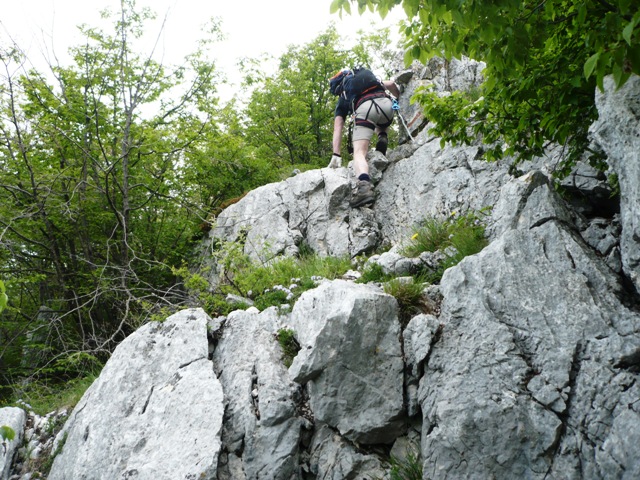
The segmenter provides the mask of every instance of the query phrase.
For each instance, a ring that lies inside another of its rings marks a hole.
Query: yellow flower
[[[418,233],[415,233],[411,238],[411,240],[416,240],[418,237],[419,236]]]

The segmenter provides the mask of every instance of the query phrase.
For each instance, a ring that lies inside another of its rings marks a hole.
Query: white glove
[[[340,168],[342,165],[342,159],[340,155],[334,153],[331,158],[330,162],[328,166],[330,168]]]

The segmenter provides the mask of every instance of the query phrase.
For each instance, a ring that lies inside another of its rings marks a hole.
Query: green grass
[[[7,405],[13,405],[24,408],[23,402],[29,405],[34,412],[39,415],[44,415],[65,408],[71,409],[79,402],[81,398],[97,377],[97,375],[91,374],[84,377],[69,380],[63,383],[47,383],[39,381],[35,381],[21,385],[13,385],[13,393]]]
[[[392,458],[391,461],[390,480],[423,480],[423,471],[422,464],[420,461],[419,456],[413,454],[409,454],[406,459],[402,460]]]
[[[376,263],[371,263],[365,267],[359,279],[355,282],[365,284],[371,282],[378,282],[380,283],[389,281],[394,278],[392,275],[385,273],[383,267]]]
[[[325,278],[330,280],[340,277],[351,268],[351,260],[347,257],[323,257],[313,254],[309,254],[299,257],[284,257],[264,266],[254,266],[250,268],[244,268],[234,274],[233,285],[226,288],[233,289],[242,294],[253,298],[256,307],[261,310],[270,306],[278,306],[286,303],[292,305],[299,296],[305,291],[315,287],[317,278]]]
[[[465,257],[480,252],[488,243],[485,234],[485,228],[479,215],[473,212],[458,216],[455,212],[447,219],[427,218],[415,227],[410,242],[401,249],[401,253],[408,257],[417,257],[424,252],[433,252],[440,251],[445,253],[445,258],[437,271],[428,274],[428,279],[432,284],[440,280],[445,270],[457,264]]]
[[[450,229],[452,225],[447,221],[434,218],[430,218],[422,221],[418,226],[413,229],[413,235],[408,245],[401,249],[402,254],[408,257],[417,257],[423,252],[434,252],[443,248],[449,245]]]
[[[295,337],[295,332],[290,329],[280,329],[278,332],[276,337],[282,349],[283,353],[283,361],[286,367],[289,368],[300,349],[300,347]]]
[[[393,279],[384,284],[384,292],[396,298],[400,311],[400,322],[404,327],[413,316],[423,310],[424,301],[422,297],[423,296],[424,284],[421,278],[413,278],[407,279]]]

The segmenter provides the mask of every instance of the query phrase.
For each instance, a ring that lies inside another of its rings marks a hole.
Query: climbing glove
[[[342,159],[340,155],[334,153],[331,158],[330,162],[328,166],[330,168],[340,168],[342,165]]]

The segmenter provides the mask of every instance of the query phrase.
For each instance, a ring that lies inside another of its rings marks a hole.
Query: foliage
[[[391,459],[390,480],[423,480],[423,467],[418,456],[410,452],[405,459],[396,459],[392,457]]]
[[[0,279],[0,314],[6,307],[8,302],[8,298],[6,294],[6,291],[4,283]]]
[[[12,386],[13,392],[10,399],[3,403],[7,405],[13,404],[19,406],[26,404],[30,410],[34,411],[37,415],[44,415],[65,408],[73,408],[80,400],[86,391],[92,384],[98,376],[99,371],[97,368],[94,372],[83,377],[74,378],[63,382],[52,382],[43,380],[17,384]]]
[[[632,73],[640,74],[640,4],[626,0],[601,1],[553,0],[542,2],[499,0],[494,2],[445,0],[356,0],[361,13],[365,8],[378,11],[383,17],[393,7],[401,4],[407,16],[403,29],[406,50],[405,61],[418,60],[425,62],[432,56],[440,55],[448,59],[465,55],[487,63],[481,100],[466,102],[456,94],[440,100],[428,92],[419,93],[415,99],[424,104],[430,117],[440,124],[438,131],[448,140],[455,142],[471,141],[479,134],[487,145],[486,158],[493,159],[514,153],[520,160],[541,154],[550,141],[569,147],[569,154],[558,172],[561,176],[588,146],[587,129],[597,114],[594,104],[594,93],[596,86],[602,90],[604,76],[611,73],[617,87],[622,86]],[[350,12],[350,5],[355,0],[333,0],[331,9]]]
[[[405,325],[413,315],[421,311],[423,304],[423,292],[425,285],[421,278],[406,277],[404,278],[394,278],[384,284],[384,292],[396,298],[400,311],[400,319],[402,324]]]
[[[209,178],[202,163],[189,161],[215,141],[218,131],[214,117],[218,114],[215,86],[219,75],[201,50],[188,57],[183,67],[167,67],[134,52],[132,48],[151,12],[135,10],[135,0],[123,0],[110,33],[82,26],[85,42],[72,50],[72,66],[50,65],[50,74],[21,69],[27,62],[17,45],[0,50],[0,64],[3,68],[0,100],[0,266],[9,300],[0,329],[0,384],[36,374],[61,379],[69,378],[74,353],[86,351],[103,362],[121,339],[148,319],[158,305],[179,303],[183,300],[171,268],[189,255],[208,209],[216,200],[210,189],[193,183],[198,176]],[[77,374],[85,374],[84,362],[76,362]],[[215,38],[218,26],[212,25],[210,33]]]
[[[292,305],[303,292],[316,286],[316,281],[321,278],[334,279],[345,273],[350,268],[351,264],[349,257],[322,257],[313,253],[299,257],[283,257],[276,259],[265,265],[247,264],[241,262],[233,267],[232,282],[233,288],[242,295],[254,298],[255,306],[261,310],[270,306],[278,306],[284,304]]]
[[[207,266],[203,268],[194,267],[190,269],[185,266],[174,270],[175,274],[184,280],[184,286],[191,296],[191,302],[201,306],[212,316],[225,315],[232,310],[240,308],[237,304],[231,305],[225,301],[227,294],[235,294],[252,300],[256,308],[263,310],[271,306],[292,305],[303,292],[316,286],[316,282],[322,278],[334,279],[344,274],[352,266],[349,257],[321,257],[302,244],[299,248],[300,252],[297,257],[283,256],[274,258],[265,263],[253,261],[243,251],[244,245],[241,239],[234,242],[224,242],[217,245],[213,254],[213,258],[218,266],[218,278],[216,289],[212,290],[206,277],[209,273]]]
[[[427,218],[413,229],[413,234],[408,244],[403,247],[401,253],[410,257],[417,257],[423,252],[434,252],[439,251],[443,253],[445,257],[438,270],[427,278],[431,283],[439,281],[445,270],[457,264],[465,257],[477,253],[487,245],[484,226],[480,217],[481,213],[470,212],[460,215],[454,211],[448,218],[439,218],[435,217]]]
[[[235,307],[227,302],[222,293],[211,292],[208,280],[204,276],[206,271],[196,272],[190,271],[188,267],[183,265],[181,268],[174,268],[174,272],[177,277],[183,280],[183,286],[191,297],[189,304],[197,305],[203,308],[207,314],[212,317],[223,316],[231,312]],[[155,320],[161,320],[167,317],[169,312],[165,312],[153,319]]]
[[[286,367],[289,368],[300,349],[300,346],[295,338],[295,332],[290,329],[283,328],[278,331],[276,337],[281,348],[283,352],[283,360]]]
[[[4,425],[0,427],[0,436],[3,440],[4,441],[12,441],[15,437],[15,431],[10,427],[6,425]]]
[[[391,280],[393,276],[385,273],[383,267],[377,263],[373,262],[366,265],[362,272],[361,276],[356,281],[356,283],[361,283],[365,284],[371,282],[385,282]]]
[[[449,245],[449,241],[451,225],[451,221],[433,217],[422,220],[417,227],[413,227],[413,234],[409,243],[401,251],[402,254],[409,257],[417,257],[423,252],[434,252],[444,248]]]

